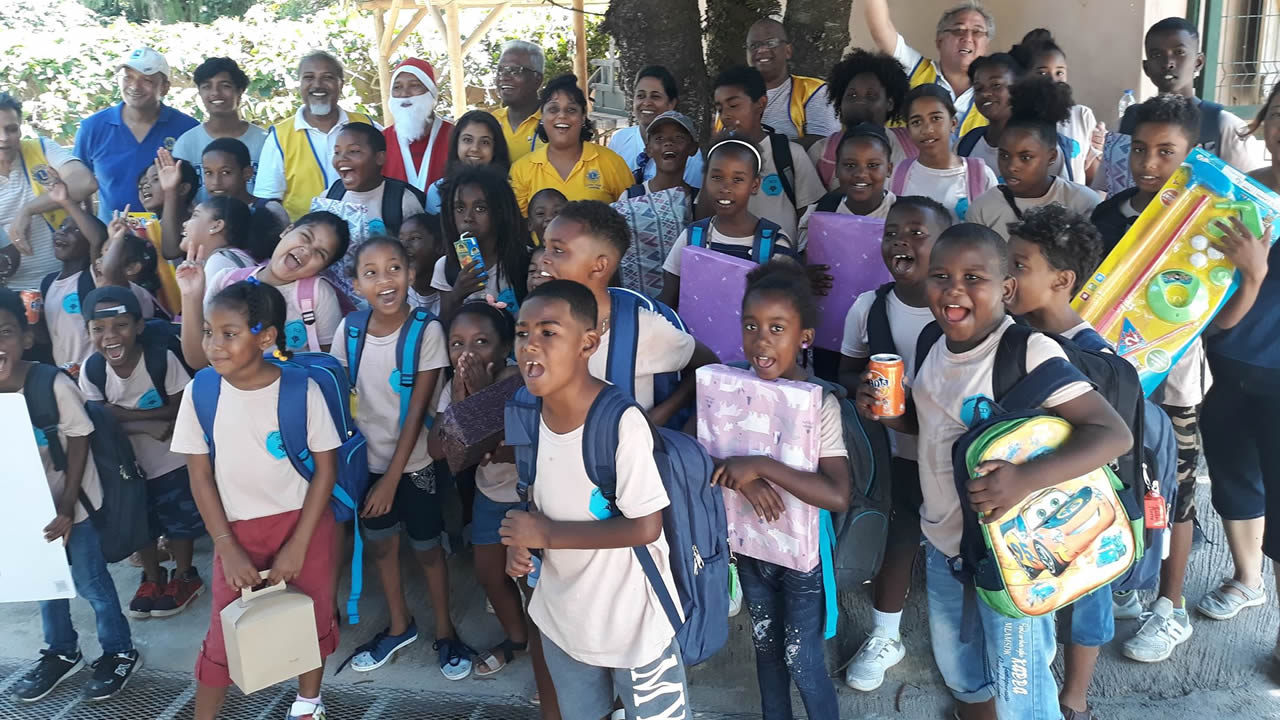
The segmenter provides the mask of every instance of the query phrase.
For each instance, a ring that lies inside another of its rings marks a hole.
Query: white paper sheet
[[[3,463],[0,482],[4,488],[4,501],[0,503],[0,560],[0,602],[23,602],[76,597],[62,541],[46,542],[42,530],[55,516],[55,509],[36,444],[24,397],[17,393],[0,393],[0,457]]]

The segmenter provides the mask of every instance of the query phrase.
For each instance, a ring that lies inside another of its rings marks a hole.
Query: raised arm
[[[206,285],[204,267],[204,246],[197,247],[192,246],[188,250],[187,260],[176,269],[175,276],[181,295],[182,317],[180,336],[182,352],[187,365],[194,371],[210,365],[202,347],[204,322],[203,308]]]
[[[181,256],[180,244],[185,210],[180,204],[181,175],[180,160],[175,160],[169,151],[163,147],[158,150],[155,163],[164,200],[161,216],[162,247],[163,254],[166,259],[173,259]]]
[[[880,51],[892,55],[896,49],[899,33],[893,22],[887,0],[864,0],[866,22],[873,41]]]

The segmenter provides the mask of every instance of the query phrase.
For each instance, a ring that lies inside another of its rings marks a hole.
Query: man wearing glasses
[[[841,127],[834,110],[834,106],[828,102],[825,91],[826,83],[821,79],[790,74],[789,63],[792,53],[792,47],[783,24],[771,18],[764,18],[753,24],[748,33],[746,46],[748,64],[758,70],[765,79],[767,91],[767,102],[762,123],[806,148],[819,140],[839,131]]]
[[[531,42],[523,40],[513,40],[503,44],[496,74],[498,92],[503,106],[491,113],[498,119],[506,140],[512,163],[535,149],[540,144],[536,132],[541,116],[538,97],[544,78],[545,57],[541,47]]]
[[[882,52],[892,54],[907,70],[912,87],[933,81],[951,92],[957,111],[957,129],[953,136],[953,142],[970,130],[987,124],[987,120],[973,108],[974,95],[967,71],[973,60],[987,54],[991,37],[994,33],[994,19],[988,10],[975,0],[964,1],[944,12],[937,25],[936,40],[939,60],[928,59],[907,44],[892,22],[887,0],[865,0],[867,24],[874,42]]]

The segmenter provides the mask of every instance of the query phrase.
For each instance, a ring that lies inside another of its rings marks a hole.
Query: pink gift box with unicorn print
[[[820,450],[820,415],[823,391],[815,384],[780,379],[773,381],[760,380],[751,370],[711,364],[696,370],[697,438],[714,458],[764,455],[796,469],[813,472],[817,469]],[[775,523],[760,519],[748,499],[736,492],[728,490],[724,492],[730,547],[734,552],[803,572],[811,571],[820,561],[819,509],[800,500],[777,485],[772,486],[784,503],[784,513]]]

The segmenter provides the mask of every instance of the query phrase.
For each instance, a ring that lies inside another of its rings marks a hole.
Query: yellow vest
[[[325,183],[324,164],[328,162],[327,148],[314,148],[307,130],[294,128],[295,118],[291,117],[274,125],[272,130],[282,151],[286,188],[286,196],[280,199],[291,220],[295,221],[310,211],[311,200],[315,197],[324,195],[328,188]],[[372,125],[372,121],[367,115],[348,111],[348,122],[361,122]]]
[[[926,58],[921,60],[912,71],[909,81],[910,87],[914,87],[927,83],[937,83],[938,74],[935,64]],[[963,137],[966,133],[975,128],[985,126],[989,124],[988,120],[971,104],[967,112],[962,115],[958,116],[959,126],[957,137]]]
[[[46,185],[36,178],[40,171],[48,169],[48,163],[43,147],[43,141],[39,138],[20,140],[20,154],[24,170],[34,193],[37,197],[47,192]],[[59,208],[42,214],[55,232],[66,218],[66,213]]]

